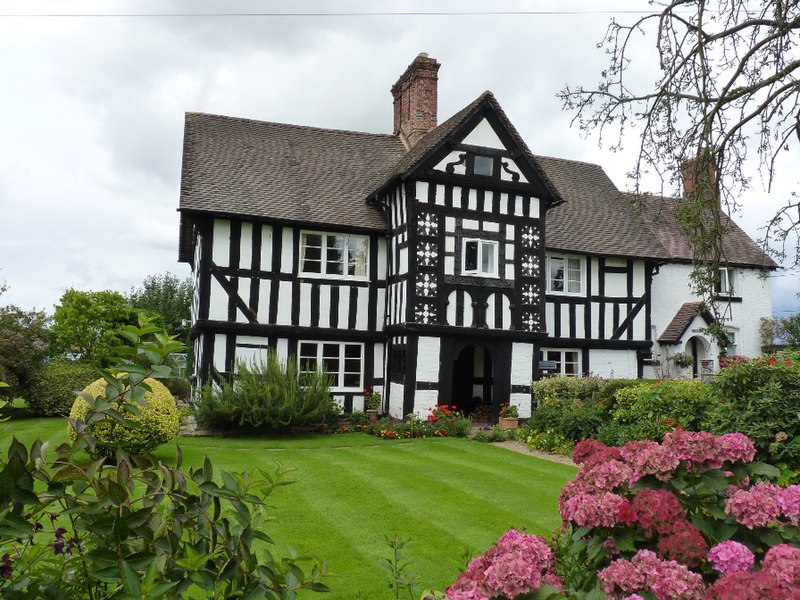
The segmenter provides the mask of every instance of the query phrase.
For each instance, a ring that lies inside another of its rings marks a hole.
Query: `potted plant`
[[[509,403],[505,403],[500,405],[499,422],[499,427],[506,430],[513,429],[517,429],[519,417],[518,407]]]
[[[364,407],[365,411],[371,418],[371,420],[376,420],[379,408],[380,408],[382,397],[380,392],[373,390],[375,389],[371,386],[364,389]]]

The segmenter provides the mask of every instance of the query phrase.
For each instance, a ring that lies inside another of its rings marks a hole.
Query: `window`
[[[549,256],[547,259],[547,292],[553,293],[570,294],[583,294],[583,268],[584,262],[581,258],[565,256]]]
[[[543,349],[540,353],[540,360],[548,361],[555,363],[555,374],[573,377],[579,377],[581,374],[581,353],[577,350],[555,350]]]
[[[308,232],[302,232],[301,237],[301,260],[300,270],[302,274],[315,274],[339,277],[355,277],[366,278],[367,272],[368,238],[365,236]]]
[[[363,344],[357,343],[317,342],[299,342],[299,369],[301,373],[308,373],[323,369],[332,377],[332,389],[338,391],[363,389]]]
[[[479,155],[474,155],[473,174],[485,176],[493,176],[494,160],[492,157]]]
[[[470,239],[465,239],[463,245],[463,251],[462,274],[488,276],[497,277],[498,273],[498,242],[494,241]]]
[[[715,284],[715,292],[720,295],[726,295],[730,296],[734,295],[734,279],[735,272],[733,268],[727,267],[721,267],[719,271],[718,279]]]
[[[731,330],[725,330],[725,335],[727,339],[727,344],[725,348],[725,352],[726,356],[733,356],[738,354],[736,340],[736,335],[735,331]]]

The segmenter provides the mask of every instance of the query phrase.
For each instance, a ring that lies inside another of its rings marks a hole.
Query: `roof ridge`
[[[399,139],[397,135],[382,133],[376,133],[337,128],[329,128],[323,127],[302,125],[242,117],[237,117],[226,115],[193,111],[186,111],[184,117],[197,116],[242,123],[251,123],[261,125],[276,125],[293,129],[335,133]]]

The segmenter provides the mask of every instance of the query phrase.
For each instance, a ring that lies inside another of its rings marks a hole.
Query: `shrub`
[[[472,423],[469,418],[464,417],[454,406],[439,405],[429,410],[429,414],[426,420],[420,420],[415,414],[409,414],[405,420],[397,420],[386,417],[380,419],[375,423],[369,425],[366,430],[370,434],[386,439],[437,437],[467,437],[472,427]]]
[[[539,430],[530,425],[519,428],[516,432],[516,439],[527,444],[529,448],[557,454],[570,454],[574,445],[574,441],[557,432],[549,430]]]
[[[624,387],[616,392],[614,408],[612,413],[613,425],[606,425],[602,430],[602,438],[610,443],[619,444],[634,440],[661,440],[664,434],[676,428],[694,430],[700,429],[706,415],[715,402],[715,395],[710,385],[694,380],[664,380],[632,387]],[[611,431],[615,431],[616,439],[612,439]]]
[[[595,376],[575,377],[558,376],[545,378],[532,382],[532,388],[534,397],[538,406],[558,405],[567,400],[580,400],[587,403],[600,390],[604,383],[603,379]]]
[[[549,431],[574,442],[595,436],[599,427],[607,419],[607,411],[602,402],[589,397],[586,401],[576,398],[569,398],[554,400],[549,400],[547,404],[541,406],[534,411],[529,421],[529,425],[535,430],[541,432]]]
[[[30,409],[35,415],[47,417],[68,415],[73,404],[76,392],[82,389],[89,383],[98,377],[100,371],[93,365],[84,361],[73,361],[62,358],[57,358],[45,364],[34,381],[27,402]]]
[[[245,428],[253,430],[271,431],[300,426],[318,426],[338,418],[340,408],[330,395],[330,376],[321,372],[299,373],[295,357],[291,357],[282,365],[274,352],[270,352],[266,362],[237,363],[237,374],[232,382],[224,382],[219,386],[208,384],[203,387],[196,405],[197,421],[201,426],[219,429],[232,429]]]
[[[183,377],[177,377],[173,378],[165,379],[162,382],[169,390],[172,395],[178,400],[187,401],[190,395],[191,389],[191,385],[187,379]]]
[[[130,454],[136,455],[147,454],[160,445],[174,439],[177,434],[179,425],[179,416],[174,397],[164,385],[155,379],[147,378],[142,383],[150,388],[144,392],[144,403],[136,403],[135,412],[128,417],[127,422],[121,422],[112,418],[107,418],[87,424],[87,429],[94,438],[96,446],[90,454],[98,456],[112,456],[117,448],[121,448]],[[75,399],[70,415],[70,419],[86,422],[90,411],[90,406],[85,397],[79,396]],[[94,399],[106,395],[107,381],[102,377],[84,388],[83,393]],[[77,436],[75,428],[70,425],[67,430],[71,441],[75,441]],[[124,401],[119,408],[123,409],[130,407],[131,401]]]
[[[704,422],[705,428],[715,433],[737,431],[748,435],[753,441],[760,455],[767,460],[778,463],[800,464],[800,421],[797,416],[800,399],[800,356],[796,353],[785,353],[752,360],[742,359],[729,361],[726,367],[720,371],[713,385],[720,399],[712,408]]]
[[[478,431],[473,438],[476,441],[489,443],[502,442],[516,439],[516,431],[518,430],[501,429],[497,426],[495,426],[490,429]]]

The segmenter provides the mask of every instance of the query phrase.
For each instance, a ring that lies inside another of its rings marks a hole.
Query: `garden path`
[[[509,450],[533,456],[545,460],[556,462],[563,464],[575,466],[570,456],[558,454],[549,453],[531,449],[525,444],[522,442],[511,440],[512,441],[496,442],[492,442],[493,445],[505,448]]]

